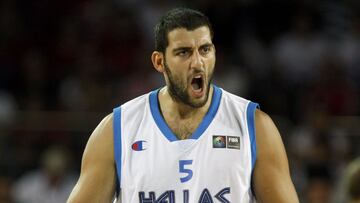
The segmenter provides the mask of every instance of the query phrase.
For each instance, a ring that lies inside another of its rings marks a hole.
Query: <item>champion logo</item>
[[[146,149],[145,147],[146,141],[142,140],[141,140],[134,142],[132,145],[132,150],[137,151],[142,151]]]

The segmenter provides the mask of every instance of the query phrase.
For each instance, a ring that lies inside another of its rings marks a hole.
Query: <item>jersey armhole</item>
[[[247,123],[249,136],[251,152],[251,182],[250,180],[251,187],[251,191],[254,196],[255,196],[253,184],[253,172],[256,161],[256,139],[255,120],[255,113],[256,109],[260,109],[260,108],[259,104],[253,102],[249,102],[248,106],[247,107],[247,113],[246,111],[247,117]]]
[[[118,107],[113,109],[113,126],[114,146],[114,156],[115,160],[116,176],[116,197],[119,197],[121,187],[120,182],[121,184],[121,167],[122,169],[121,162],[121,154],[122,150],[121,143],[121,106]]]

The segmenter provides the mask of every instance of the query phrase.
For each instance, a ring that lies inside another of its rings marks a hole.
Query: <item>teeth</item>
[[[197,78],[197,79],[202,77],[199,75],[197,76],[193,77],[196,78]]]

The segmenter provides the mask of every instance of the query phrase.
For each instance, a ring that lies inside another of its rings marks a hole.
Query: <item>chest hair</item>
[[[180,140],[187,139],[189,138],[196,129],[200,123],[200,119],[198,122],[197,120],[195,121],[192,119],[188,120],[178,121],[180,120],[174,121],[170,121],[168,124],[171,129],[174,133]]]

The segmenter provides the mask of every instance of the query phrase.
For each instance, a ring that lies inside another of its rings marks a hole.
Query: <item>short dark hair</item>
[[[184,28],[191,31],[196,29],[202,26],[206,26],[210,29],[211,38],[213,38],[213,32],[212,27],[208,18],[208,17],[199,11],[187,8],[176,8],[169,11],[163,16],[160,19],[154,30],[155,32],[155,50],[164,53],[169,43],[168,38],[168,33],[175,29],[180,28]]]

